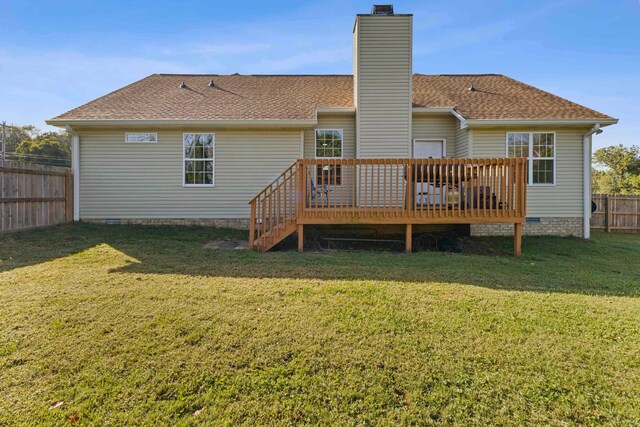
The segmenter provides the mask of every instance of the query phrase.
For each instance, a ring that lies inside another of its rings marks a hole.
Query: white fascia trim
[[[121,127],[125,126],[132,127],[144,127],[151,126],[155,127],[180,126],[190,126],[243,127],[302,127],[313,126],[317,124],[317,119],[285,120],[274,120],[267,119],[263,120],[48,120],[44,122],[49,125],[63,127],[68,126],[104,126],[113,127],[117,126]]]
[[[592,196],[591,169],[592,147],[592,135],[601,133],[600,124],[596,123],[583,137],[583,238],[588,239],[590,238],[590,228],[591,208]]]
[[[328,107],[324,108],[317,108],[316,113],[316,117],[317,115],[318,114],[355,114],[356,112],[356,108],[354,107]]]
[[[601,127],[615,124],[619,121],[616,119],[503,119],[499,120],[495,119],[467,119],[466,122],[468,126],[478,127],[502,125],[515,126],[521,125],[524,126],[540,125],[547,126],[575,125],[589,125],[593,126],[597,124]]]
[[[455,116],[460,122],[460,128],[463,129],[467,127],[467,120],[459,113],[455,109],[455,107],[412,107],[412,114],[430,114],[445,113],[449,113]]]

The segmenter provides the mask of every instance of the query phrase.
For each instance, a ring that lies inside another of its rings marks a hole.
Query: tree
[[[636,146],[626,147],[622,145],[616,145],[603,148],[596,151],[593,156],[594,164],[601,167],[603,170],[595,169],[592,175],[593,187],[595,192],[629,194],[640,194],[640,147]]]
[[[24,140],[30,140],[36,136],[40,132],[35,126],[31,125],[21,126],[7,125],[6,129],[5,138],[5,151],[9,153],[15,152],[16,149],[20,142]]]
[[[33,162],[56,165],[65,165],[69,164],[71,153],[71,140],[70,135],[65,131],[51,132],[46,132],[42,133],[39,129],[31,125],[25,126],[11,126],[7,132],[6,145],[7,158],[16,160]]]
[[[54,132],[46,132],[30,140],[22,140],[15,150],[16,154],[21,155],[27,159],[36,160],[41,163],[58,164],[66,162],[70,157],[71,152],[69,139],[65,134]]]

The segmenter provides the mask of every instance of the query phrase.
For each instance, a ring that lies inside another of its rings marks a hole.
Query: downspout
[[[598,122],[583,136],[583,238],[588,239],[590,238],[590,225],[592,194],[591,162],[592,150],[592,135],[603,133]]]
[[[464,129],[468,127],[468,126],[466,118],[456,111],[453,107],[450,111],[455,117],[459,119],[460,123],[460,129]]]
[[[80,166],[79,162],[80,154],[80,137],[72,126],[67,125],[66,129],[72,137],[72,153],[71,166],[73,178],[73,220],[78,222],[80,218],[79,211],[80,202],[79,198],[80,180]]]

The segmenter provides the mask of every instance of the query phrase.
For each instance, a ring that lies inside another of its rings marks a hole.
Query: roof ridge
[[[457,74],[429,74],[419,73],[415,73],[412,75],[416,76],[416,75],[432,77],[442,76],[445,77],[462,77],[491,76],[495,76],[506,77],[505,75],[497,73],[485,73],[471,74],[467,73]]]
[[[250,76],[255,77],[302,77],[306,76],[313,77],[353,77],[353,74],[240,74],[236,73],[230,74],[201,74],[179,73],[160,73],[159,76],[192,76],[196,77],[215,76],[221,77],[234,76],[239,76],[246,77]]]

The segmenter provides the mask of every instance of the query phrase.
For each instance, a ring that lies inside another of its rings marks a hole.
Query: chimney
[[[373,5],[372,8],[371,14],[374,15],[388,15],[386,16],[394,15],[393,9],[393,5]]]
[[[411,156],[412,90],[412,14],[394,14],[393,5],[374,5],[370,14],[360,14],[356,16],[353,35],[354,51],[354,100],[356,111],[357,157],[362,158],[393,157],[407,158]]]

